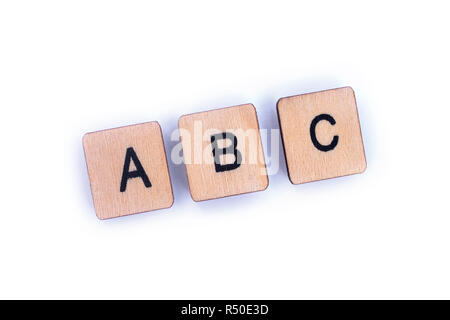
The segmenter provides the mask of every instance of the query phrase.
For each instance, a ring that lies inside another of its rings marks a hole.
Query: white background
[[[1,1],[0,6],[0,105],[1,115],[0,298],[390,298],[450,298],[449,132],[450,120],[449,86],[450,82],[449,9],[445,1],[299,1],[287,2],[203,1],[156,2],[142,1]],[[279,97],[350,85],[356,93],[368,165],[365,174],[294,186],[288,180],[282,150],[280,171],[271,177],[267,191],[195,204],[190,197],[184,166],[169,165],[176,203],[169,209],[105,221],[95,218],[81,141],[85,132],[156,120],[161,124],[168,154],[176,143],[169,140],[182,114],[251,102],[256,106],[261,128],[278,128],[275,105]]]

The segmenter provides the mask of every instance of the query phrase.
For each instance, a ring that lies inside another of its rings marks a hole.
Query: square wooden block
[[[353,89],[348,87],[329,90],[283,98],[278,101],[277,108],[288,170],[290,179],[293,184],[299,184],[319,180],[359,173],[363,172],[366,167],[366,162],[358,115],[355,97]]]
[[[171,207],[173,203],[173,196],[161,129],[157,121],[89,133],[83,137],[83,143],[95,210],[98,218],[105,219]]]
[[[260,135],[256,111],[252,104],[243,105],[186,115],[179,118],[179,127],[190,190],[193,200],[199,201],[264,190],[268,185],[268,179]]]

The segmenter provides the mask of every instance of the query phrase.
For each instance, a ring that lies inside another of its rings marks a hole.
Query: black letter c
[[[311,139],[315,147],[319,150],[325,152],[332,150],[337,146],[339,138],[339,136],[335,135],[332,140],[332,142],[328,145],[322,145],[322,144],[318,142],[316,135],[316,126],[319,122],[323,120],[328,121],[331,125],[335,125],[336,123],[335,119],[330,115],[328,114],[320,114],[313,119],[310,126],[310,131]]]

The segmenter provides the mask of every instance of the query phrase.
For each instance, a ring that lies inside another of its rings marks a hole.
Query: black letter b
[[[233,170],[237,168],[241,165],[242,160],[242,156],[237,147],[237,137],[233,134],[229,132],[221,132],[223,133],[216,134],[211,136],[212,152],[214,157],[215,171],[217,172],[221,172]],[[234,154],[235,158],[234,163],[221,165],[220,160],[220,156],[226,154]],[[226,139],[232,141],[231,145],[225,148],[219,148],[217,144],[217,140],[223,140]]]

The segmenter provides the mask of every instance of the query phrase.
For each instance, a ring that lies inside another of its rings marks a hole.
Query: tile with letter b
[[[199,201],[258,191],[266,189],[268,185],[268,179],[260,135],[256,111],[252,104],[236,106],[181,116],[179,120],[179,126],[184,158],[192,200]]]
[[[355,97],[353,89],[349,87],[340,88],[283,98],[279,100],[277,105],[279,120],[289,176],[292,183],[296,184],[360,173],[366,169],[366,162],[365,155]]]
[[[161,129],[157,122],[150,122],[89,133],[83,137],[83,143],[94,205],[97,216],[101,219],[106,219],[159,209],[171,207],[173,203],[173,196]]]

